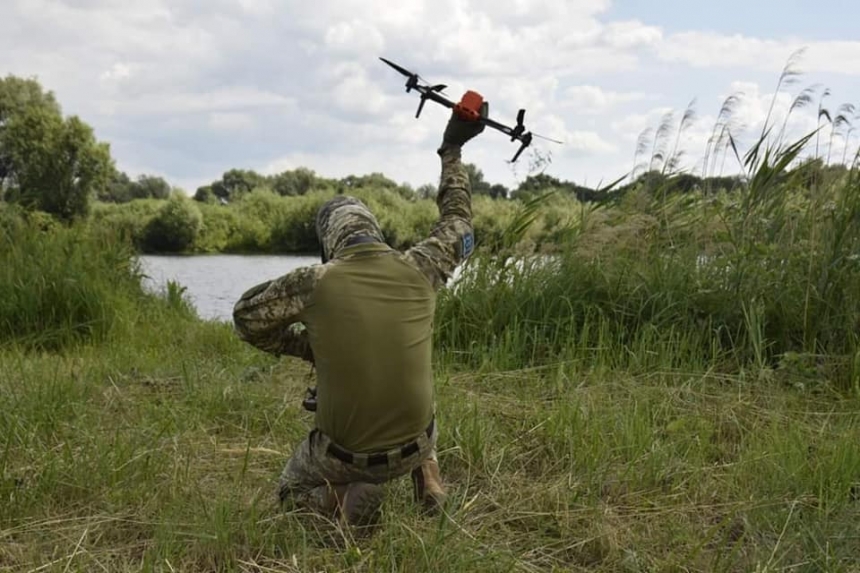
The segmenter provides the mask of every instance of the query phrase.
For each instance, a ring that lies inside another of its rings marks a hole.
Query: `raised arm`
[[[246,342],[266,352],[277,355],[291,355],[313,362],[313,356],[307,335],[307,331],[301,328],[302,312],[311,302],[314,290],[326,269],[324,264],[297,269],[277,279],[257,285],[244,293],[234,307],[233,317],[235,329],[239,337]]]
[[[439,150],[442,166],[439,191],[436,200],[440,215],[428,238],[415,245],[405,253],[406,258],[420,269],[435,290],[445,285],[457,266],[471,254],[474,248],[474,234],[472,224],[471,189],[468,175],[461,162],[461,148],[455,146],[443,147]]]
[[[455,268],[474,251],[475,241],[472,223],[471,188],[468,175],[461,161],[461,152],[463,145],[483,131],[485,126],[480,122],[461,119],[456,113],[452,113],[445,130],[442,144],[437,151],[441,159],[441,174],[439,190],[436,201],[440,212],[440,217],[434,226],[429,237],[406,252],[406,259],[420,269],[435,289],[442,288],[453,274]],[[488,105],[485,101],[481,108],[481,115],[488,116]]]

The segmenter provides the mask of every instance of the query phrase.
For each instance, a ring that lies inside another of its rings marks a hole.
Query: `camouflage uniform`
[[[441,214],[429,237],[402,254],[386,245],[377,220],[360,200],[340,195],[320,208],[316,223],[324,263],[296,270],[248,290],[235,305],[234,322],[238,335],[250,344],[276,355],[287,354],[314,361],[317,369],[317,400],[316,427],[294,452],[281,475],[281,497],[319,508],[325,505],[327,485],[357,482],[381,483],[415,470],[428,460],[435,460],[436,427],[434,422],[431,359],[431,337],[436,291],[448,281],[458,264],[471,254],[474,247],[469,178],[460,161],[460,147],[441,147],[442,171],[437,203]]]
[[[427,460],[436,460],[435,450],[437,435],[435,424],[431,435],[421,434],[416,440],[419,448],[411,455],[404,457],[398,447],[381,453],[389,459],[386,464],[368,465],[368,454],[353,454],[354,463],[347,463],[331,455],[329,451],[332,441],[328,436],[315,429],[296,449],[284,468],[280,478],[279,496],[282,502],[290,500],[297,505],[313,508],[322,511],[329,511],[334,508],[329,507],[329,485],[345,484],[355,482],[380,484],[405,475],[416,470]]]

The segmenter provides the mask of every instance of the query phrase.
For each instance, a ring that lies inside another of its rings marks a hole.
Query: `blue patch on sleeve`
[[[462,258],[464,259],[470,256],[474,249],[474,236],[472,233],[468,233],[462,236]]]

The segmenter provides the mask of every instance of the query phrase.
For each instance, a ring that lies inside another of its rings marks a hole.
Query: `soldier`
[[[452,113],[438,151],[442,168],[437,204],[441,214],[429,237],[402,254],[387,245],[375,216],[359,199],[339,195],[322,206],[316,216],[316,230],[321,245],[322,264],[296,270],[248,290],[234,306],[234,324],[239,337],[258,348],[277,355],[293,355],[315,363],[317,374],[315,428],[295,450],[280,476],[280,498],[359,526],[377,522],[384,492],[381,484],[410,473],[416,499],[427,510],[439,510],[446,499],[435,452],[438,430],[435,422],[431,346],[436,291],[448,281],[457,266],[470,255],[474,248],[470,182],[461,162],[461,147],[485,128],[481,122],[462,120]]]

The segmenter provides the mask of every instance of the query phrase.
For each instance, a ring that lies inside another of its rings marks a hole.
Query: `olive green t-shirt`
[[[326,263],[299,268],[245,291],[234,307],[234,324],[238,335],[248,343],[271,354],[296,356],[316,363],[317,369],[317,427],[342,447],[358,452],[380,451],[412,440],[427,428],[433,414],[433,391],[431,367],[431,338],[436,292],[447,284],[457,267],[474,249],[470,180],[461,160],[459,148],[444,146],[439,151],[442,169],[436,202],[440,216],[425,239],[401,253],[382,243],[360,243],[338,250]],[[334,230],[339,240],[362,235],[371,219],[361,216]],[[382,233],[374,226],[373,237]]]
[[[426,429],[433,415],[433,383],[431,361],[435,293],[427,279],[420,271],[402,260],[402,255],[383,244],[364,244],[346,248],[316,286],[312,298],[300,316],[307,328],[317,370],[317,427],[339,445],[355,452],[384,450],[410,441]]]

